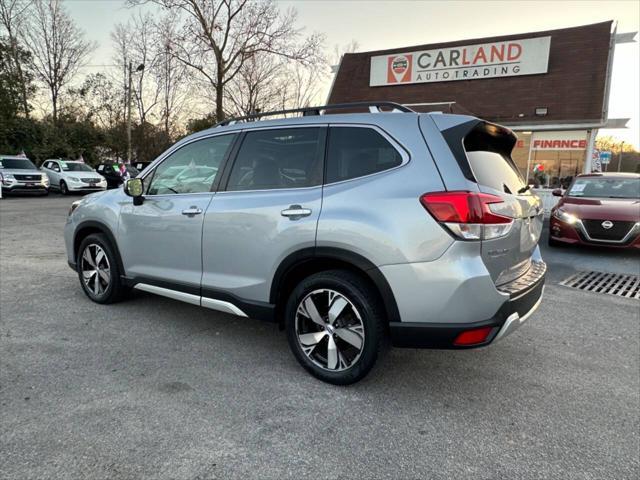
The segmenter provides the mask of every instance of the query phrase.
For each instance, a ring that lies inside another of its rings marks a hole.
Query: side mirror
[[[552,195],[557,197],[561,197],[563,196],[563,192],[562,189],[555,189],[552,191]]]
[[[124,184],[124,191],[126,195],[133,197],[133,201],[134,205],[141,205],[143,202],[143,197],[144,189],[143,180],[140,178],[132,178],[127,180]]]

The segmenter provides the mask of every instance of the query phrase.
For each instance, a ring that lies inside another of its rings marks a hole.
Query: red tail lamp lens
[[[489,336],[492,330],[492,327],[483,327],[475,329],[468,330],[461,333],[457,336],[454,342],[454,346],[466,346],[480,344],[485,342]]]
[[[512,219],[495,214],[490,211],[488,205],[494,203],[500,203],[504,200],[497,196],[483,193],[473,192],[455,191],[453,192],[441,192],[424,194],[420,198],[421,203],[431,214],[438,222],[457,223],[480,224],[491,224],[510,223]]]

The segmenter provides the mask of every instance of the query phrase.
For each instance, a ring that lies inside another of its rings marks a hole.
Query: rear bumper
[[[516,294],[503,304],[491,318],[473,323],[432,323],[410,322],[390,322],[391,344],[396,347],[417,348],[452,349],[465,349],[485,346],[505,337],[520,327],[538,307],[542,299],[544,287],[545,276],[541,275],[535,283],[523,291]],[[491,327],[491,332],[485,342],[467,346],[455,346],[454,342],[458,335],[466,331],[484,327]]]

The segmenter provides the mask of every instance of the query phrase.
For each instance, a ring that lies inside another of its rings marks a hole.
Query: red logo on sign
[[[392,56],[388,57],[387,83],[403,83],[411,81],[412,63],[412,55],[399,55],[397,56]]]

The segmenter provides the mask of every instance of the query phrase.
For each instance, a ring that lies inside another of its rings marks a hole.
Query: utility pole
[[[619,156],[618,167],[617,171],[620,172],[621,170],[622,155],[624,147],[624,141],[622,141],[620,147]]]
[[[126,106],[127,108],[127,163],[130,164],[132,157],[131,127],[131,102],[132,80],[132,64],[129,60],[128,67],[128,82]]]

